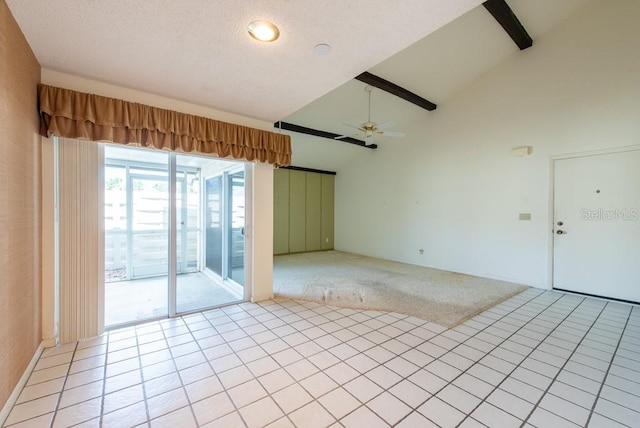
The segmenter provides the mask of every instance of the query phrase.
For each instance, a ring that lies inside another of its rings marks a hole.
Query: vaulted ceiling
[[[316,1],[256,0],[233,2],[222,0],[92,0],[5,0],[43,67],[174,98],[270,122],[283,121],[336,134],[349,134],[354,130],[343,124],[359,125],[367,119],[366,84],[354,78],[365,71],[392,82],[442,107],[459,91],[512,55],[526,55],[535,48],[535,39],[584,5],[590,0],[505,0],[533,40],[533,47],[522,51],[482,4],[482,0],[320,0]],[[294,163],[311,168],[331,167],[365,149],[338,141],[290,132],[294,142]],[[376,88],[372,94],[372,120],[379,123],[389,119],[396,122],[395,130],[402,130],[408,124],[435,113]],[[267,19],[280,26],[281,38],[270,44],[255,41],[247,35],[246,26],[254,19]],[[314,45],[324,42],[332,46],[331,54],[323,56],[314,54]],[[375,139],[377,144],[390,144],[398,140],[383,136]]]
[[[535,50],[535,40],[586,4],[590,0],[535,0],[506,0],[509,6],[533,40],[533,47],[522,51],[485,7],[479,6],[407,48],[366,71],[392,82],[436,104],[440,108],[446,108],[447,100],[506,59],[514,55],[528,55]],[[366,83],[353,79],[281,120],[285,122],[341,134],[351,134],[354,130],[344,124],[358,125],[367,120],[367,95],[364,90]],[[357,146],[291,132],[297,146],[294,152],[294,163],[320,169],[323,165],[339,165],[359,154],[362,149]],[[437,109],[431,112],[381,90],[374,89],[372,97],[372,121],[379,123],[388,120],[396,122],[395,130],[403,131],[409,124],[439,113]],[[383,136],[375,138],[377,144],[402,144],[402,140]],[[405,138],[417,138],[411,134]]]

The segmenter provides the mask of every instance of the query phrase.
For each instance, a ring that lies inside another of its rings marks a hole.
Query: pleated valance
[[[219,157],[247,161],[256,161],[283,166],[291,165],[291,145],[290,136],[257,129],[131,102],[45,85],[39,85],[40,134],[46,137],[53,136],[140,146],[173,151],[213,154]]]

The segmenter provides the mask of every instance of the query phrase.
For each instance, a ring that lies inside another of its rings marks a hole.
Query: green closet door
[[[334,249],[334,199],[335,195],[334,190],[335,175],[331,175],[323,174],[321,180],[322,181],[321,188],[322,195],[321,198],[321,249],[326,250]]]
[[[289,170],[289,175],[289,240],[289,253],[304,252],[306,249],[306,173],[302,171]]]
[[[322,175],[317,173],[306,172],[306,251],[317,251],[322,249],[321,240],[321,201],[322,193],[321,189]]]
[[[276,169],[274,172],[274,235],[273,243],[274,249],[274,254],[284,254],[289,253],[289,214],[290,209],[289,194],[289,170],[283,169]]]

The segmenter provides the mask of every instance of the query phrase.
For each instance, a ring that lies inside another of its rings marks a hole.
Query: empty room
[[[439,0],[265,1],[227,2],[220,1],[0,0],[0,309],[0,427],[636,427],[640,425],[640,30],[640,3],[634,0]]]

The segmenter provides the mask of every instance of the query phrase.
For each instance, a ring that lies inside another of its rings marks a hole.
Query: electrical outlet
[[[329,238],[326,238],[325,241],[327,243],[329,243]]]

